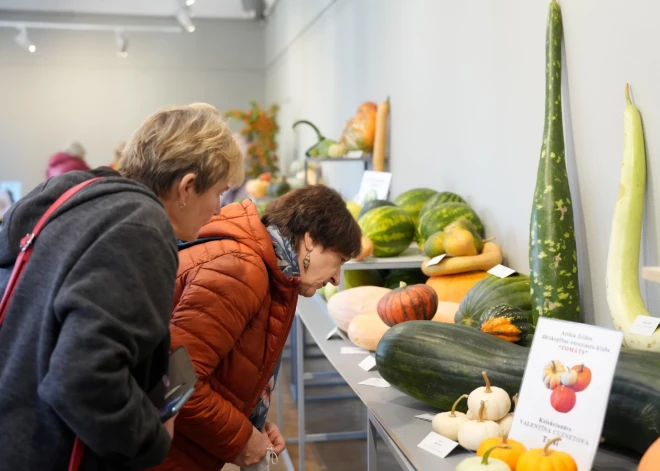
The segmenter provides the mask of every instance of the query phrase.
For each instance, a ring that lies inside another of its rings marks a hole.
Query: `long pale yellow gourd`
[[[627,104],[624,114],[624,151],[619,192],[614,212],[607,263],[606,282],[606,295],[613,322],[615,328],[624,332],[624,346],[635,349],[660,351],[660,332],[655,332],[654,336],[643,336],[628,332],[638,315],[650,316],[642,297],[639,286],[640,270],[639,264],[646,178],[646,161],[643,131],[640,113],[630,100],[628,83],[625,92]]]

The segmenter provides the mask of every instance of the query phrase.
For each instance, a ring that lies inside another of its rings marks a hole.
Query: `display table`
[[[382,388],[357,384],[365,379],[381,377],[376,370],[368,372],[357,366],[367,355],[341,354],[341,347],[354,345],[347,340],[337,339],[326,340],[327,335],[335,326],[327,313],[324,302],[318,295],[313,298],[299,298],[297,320],[303,324],[328,360],[362,401],[368,410],[368,455],[369,471],[376,470],[376,434],[382,437],[384,441],[403,469],[407,470],[434,471],[454,471],[458,462],[471,454],[459,447],[443,460],[416,446],[431,430],[431,424],[414,416],[425,413],[438,413],[437,409],[426,405],[406,395],[392,387]],[[602,448],[599,452],[593,469],[599,471],[634,471],[637,466],[637,460]],[[298,401],[299,435],[298,444],[304,446],[304,401]],[[301,455],[300,471],[304,469],[303,455]]]

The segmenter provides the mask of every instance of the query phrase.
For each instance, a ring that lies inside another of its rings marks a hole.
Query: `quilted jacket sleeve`
[[[181,433],[211,454],[226,462],[231,462],[240,452],[249,440],[253,427],[249,420],[227,400],[211,388],[210,379],[221,360],[226,357],[247,325],[260,308],[266,297],[268,280],[266,269],[260,258],[234,252],[221,255],[193,269],[195,273],[187,273],[181,297],[174,310],[171,325],[172,349],[184,344],[191,357],[199,380],[196,391],[179,413],[176,423],[176,433]]]

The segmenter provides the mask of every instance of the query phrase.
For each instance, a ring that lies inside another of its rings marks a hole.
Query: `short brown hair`
[[[189,173],[195,173],[195,191],[203,193],[221,181],[226,179],[230,187],[239,187],[244,178],[242,153],[234,139],[231,131],[217,109],[210,105],[202,103],[197,103],[192,105],[166,108],[159,111],[147,118],[130,139],[123,151],[120,163],[120,172],[126,177],[144,184],[159,196],[164,196],[176,181]]]
[[[292,239],[293,246],[297,249],[304,239],[304,235],[309,232],[313,241],[326,249],[331,249],[338,252],[348,259],[355,257],[361,252],[361,230],[356,221],[348,210],[344,201],[338,192],[324,185],[316,184],[289,192],[270,203],[267,208],[262,218],[262,223],[267,226],[276,225],[284,236]]]

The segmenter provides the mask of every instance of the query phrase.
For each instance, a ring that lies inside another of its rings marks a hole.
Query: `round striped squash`
[[[401,281],[400,287],[383,296],[377,306],[377,312],[383,322],[390,327],[402,322],[416,320],[430,320],[435,316],[438,306],[438,297],[435,291],[430,287],[424,284],[418,284],[409,286]]]
[[[402,193],[393,200],[395,204],[406,211],[410,216],[414,224],[416,224],[418,219],[419,213],[427,200],[438,193],[436,190],[425,188],[418,188],[416,189],[412,189]]]
[[[366,214],[370,211],[376,208],[386,206],[397,206],[393,202],[386,200],[374,200],[366,202],[363,206],[358,215],[357,219],[358,221]]]
[[[454,322],[471,327],[478,328],[482,315],[490,308],[499,304],[505,304],[519,308],[523,311],[532,325],[532,311],[529,275],[516,274],[505,278],[489,275],[475,284],[461,301]],[[532,326],[530,333],[534,330]]]
[[[363,235],[369,238],[374,243],[374,248],[373,255],[377,257],[390,257],[397,256],[408,248],[414,237],[414,225],[409,215],[401,208],[394,206],[384,206],[373,209],[360,218],[359,222]]]
[[[436,233],[445,229],[445,227],[460,218],[465,218],[471,221],[474,225],[479,235],[484,238],[484,230],[482,222],[474,210],[467,203],[453,202],[443,203],[421,214],[416,228],[417,242],[423,245],[427,238]]]

